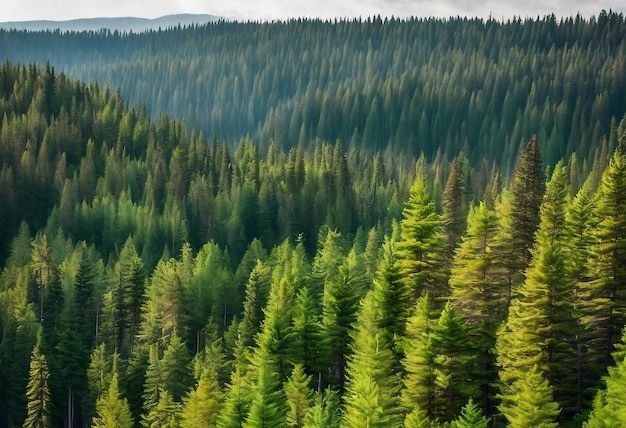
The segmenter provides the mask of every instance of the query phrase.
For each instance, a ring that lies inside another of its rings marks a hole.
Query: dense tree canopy
[[[618,339],[625,322],[624,268],[625,216],[624,18],[605,12],[594,19],[485,21],[460,19],[440,20],[293,21],[282,23],[221,23],[134,35],[102,33],[27,33],[0,31],[0,52],[43,65],[0,64],[0,426],[193,426],[248,427],[286,425],[295,427],[484,425],[549,426],[581,423],[592,408],[591,426],[619,411],[619,382],[624,351]],[[105,83],[119,84],[135,103],[141,93],[147,103],[134,108]],[[101,81],[87,86],[55,71],[54,66]],[[159,108],[178,113],[182,121],[148,113]],[[190,122],[205,130],[197,134],[185,126]],[[592,401],[607,374],[606,389]],[[68,44],[79,63],[66,56]]]

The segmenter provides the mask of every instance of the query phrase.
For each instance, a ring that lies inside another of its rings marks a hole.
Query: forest
[[[527,21],[436,20],[296,21],[269,23],[219,23],[139,34],[0,31],[0,50],[7,58],[0,66],[0,427],[493,427],[609,427],[625,421],[626,327],[626,24],[622,15],[604,12],[596,18],[555,21],[553,17]],[[81,69],[94,77],[73,78]]]

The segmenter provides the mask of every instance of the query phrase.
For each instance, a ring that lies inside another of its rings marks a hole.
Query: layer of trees
[[[626,118],[607,132],[608,139],[588,174],[574,156],[553,165],[544,163],[542,139],[523,141],[510,179],[494,168],[474,166],[462,152],[452,161],[402,158],[344,148],[341,142],[302,144],[285,151],[270,142],[265,149],[243,138],[235,150],[216,140],[209,142],[164,115],[154,123],[144,109],[129,108],[118,93],[75,82],[48,66],[13,66],[6,62],[0,68],[0,162],[2,269],[0,276],[0,426],[168,426],[417,427],[445,425],[580,426],[591,410],[588,426],[598,426],[622,412],[620,389],[624,351],[621,336],[626,320]]]
[[[423,152],[430,162],[439,150],[448,162],[462,150],[474,166],[495,161],[507,177],[512,172],[521,139],[537,134],[547,163],[552,165],[574,153],[592,163],[597,148],[626,112],[626,22],[620,13],[604,12],[588,20],[579,16],[558,20],[553,15],[538,19],[485,20],[460,18],[399,20],[374,18],[332,22],[310,20],[258,23],[219,22],[201,26],[127,35],[105,31],[76,33],[0,31],[0,57],[23,63],[49,64],[75,78],[118,87],[137,109],[144,100],[152,117],[158,118],[160,111],[181,119],[186,126],[207,136],[236,142],[249,135],[265,150],[271,141],[286,151],[319,138],[332,142],[341,139],[346,148],[358,147],[370,154],[385,150],[417,157]]]

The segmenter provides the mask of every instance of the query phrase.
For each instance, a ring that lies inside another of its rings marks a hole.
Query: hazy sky
[[[574,16],[579,12],[586,17],[597,14],[603,9],[611,9],[622,12],[626,11],[626,0],[425,0],[133,0],[2,0],[0,11],[0,21],[16,21],[46,19],[51,20],[62,20],[86,17],[134,16],[152,18],[175,13],[205,13],[236,19],[268,20],[302,16],[328,18],[341,17],[365,17],[379,14],[383,16],[437,16],[444,17],[460,15],[487,17],[491,14],[495,19],[508,18],[513,16],[534,17],[553,13],[558,16]]]

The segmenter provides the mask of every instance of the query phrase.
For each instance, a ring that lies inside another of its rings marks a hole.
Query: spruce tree
[[[548,184],[541,210],[541,221],[537,235],[537,242],[533,251],[533,259],[526,273],[526,279],[519,291],[519,296],[511,306],[508,319],[499,334],[497,347],[499,364],[501,368],[500,377],[503,383],[502,396],[504,407],[509,406],[516,393],[507,389],[524,376],[534,365],[538,365],[555,391],[555,398],[568,413],[575,404],[576,391],[572,387],[576,382],[578,359],[575,351],[575,347],[578,325],[574,316],[574,284],[567,271],[566,258],[568,237],[564,227],[567,202],[566,171],[562,163],[558,163]]]
[[[626,155],[617,148],[602,176],[602,180],[598,190],[595,214],[597,224],[594,228],[595,242],[591,249],[591,257],[590,261],[592,280],[584,283],[582,308],[583,312],[583,322],[586,332],[584,339],[589,365],[589,375],[595,385],[607,366],[613,363],[611,355],[620,338],[621,330],[626,323],[626,291],[623,286],[626,282],[626,213]]]
[[[184,399],[181,417],[181,428],[207,428],[216,426],[221,406],[222,396],[218,382],[214,375],[209,371],[205,371],[201,376],[195,389]]]
[[[453,261],[450,279],[451,301],[458,312],[467,322],[468,333],[476,350],[476,371],[473,375],[479,385],[476,397],[479,404],[490,412],[493,405],[493,386],[497,379],[497,370],[492,350],[495,345],[495,336],[498,325],[505,319],[507,311],[508,287],[493,247],[498,230],[497,214],[482,201],[477,207],[472,207],[468,216],[468,229]]]
[[[512,428],[526,428],[530,427],[545,428],[555,428],[560,425],[556,422],[560,412],[558,404],[552,400],[552,389],[547,381],[543,376],[539,368],[536,364],[526,373],[524,377],[518,379],[512,384],[510,398],[500,406],[500,409],[508,421],[508,426]]]
[[[515,257],[522,271],[530,261],[535,232],[539,224],[539,211],[545,189],[545,183],[541,150],[536,135],[525,146],[523,141],[520,156],[514,171],[510,186],[512,198],[511,202],[512,212],[512,235],[515,248]]]
[[[310,388],[311,376],[307,376],[305,372],[302,364],[296,364],[290,377],[284,385],[284,390],[289,408],[286,418],[286,423],[287,427],[300,428],[304,427],[305,418],[313,401],[313,392]]]
[[[466,229],[466,224],[468,207],[466,186],[463,168],[464,155],[459,155],[453,159],[442,197],[442,226],[444,234],[446,238],[445,252],[449,260],[453,257],[457,245]]]
[[[446,421],[452,421],[470,397],[475,393],[476,384],[471,375],[475,363],[473,353],[474,349],[465,330],[464,321],[456,312],[449,302],[444,308],[437,322],[433,325],[431,337],[433,354],[432,358],[434,381],[433,414],[435,419]]]
[[[401,237],[396,246],[396,253],[399,276],[413,297],[417,298],[427,292],[434,298],[448,295],[447,287],[447,275],[445,271],[442,254],[443,240],[441,219],[423,181],[418,177],[411,187],[409,198],[405,204],[402,213],[403,218],[400,224],[401,228]]]
[[[433,364],[434,352],[432,341],[432,330],[434,322],[432,318],[432,307],[429,296],[426,295],[418,299],[412,313],[407,322],[404,346],[405,358],[401,361],[405,372],[403,380],[403,388],[401,394],[402,405],[406,408],[408,414],[415,413],[410,420],[422,419],[422,414],[429,418],[434,416],[435,373]],[[412,426],[418,426],[416,421]]]
[[[30,365],[29,379],[26,391],[26,396],[28,400],[27,409],[27,415],[22,428],[47,428],[51,426],[50,415],[50,401],[51,403],[50,390],[48,385],[49,371],[46,357],[41,350],[41,340],[39,340],[35,346],[32,353]]]
[[[392,339],[388,331],[378,327],[380,310],[375,304],[373,291],[366,295],[361,305],[354,334],[352,347],[353,353],[348,362],[345,401],[345,408],[344,423],[350,427],[390,427],[401,426],[402,418],[398,396],[400,387],[399,373],[394,372],[395,357],[392,351]]]
[[[590,415],[587,422],[582,426],[587,428],[620,427],[626,419],[626,359],[623,358],[623,348],[621,352],[614,354],[616,364],[608,368],[608,377],[605,378],[606,386],[605,388],[597,392]],[[622,347],[626,340],[626,331],[625,329],[622,338]]]
[[[482,410],[475,404],[471,398],[468,402],[463,408],[458,418],[453,422],[452,426],[455,428],[487,428],[489,421],[483,414]]]
[[[102,428],[132,428],[134,424],[127,399],[120,396],[118,384],[118,376],[115,372],[111,381],[107,393],[99,398],[96,404],[96,416],[93,421],[93,427]]]

